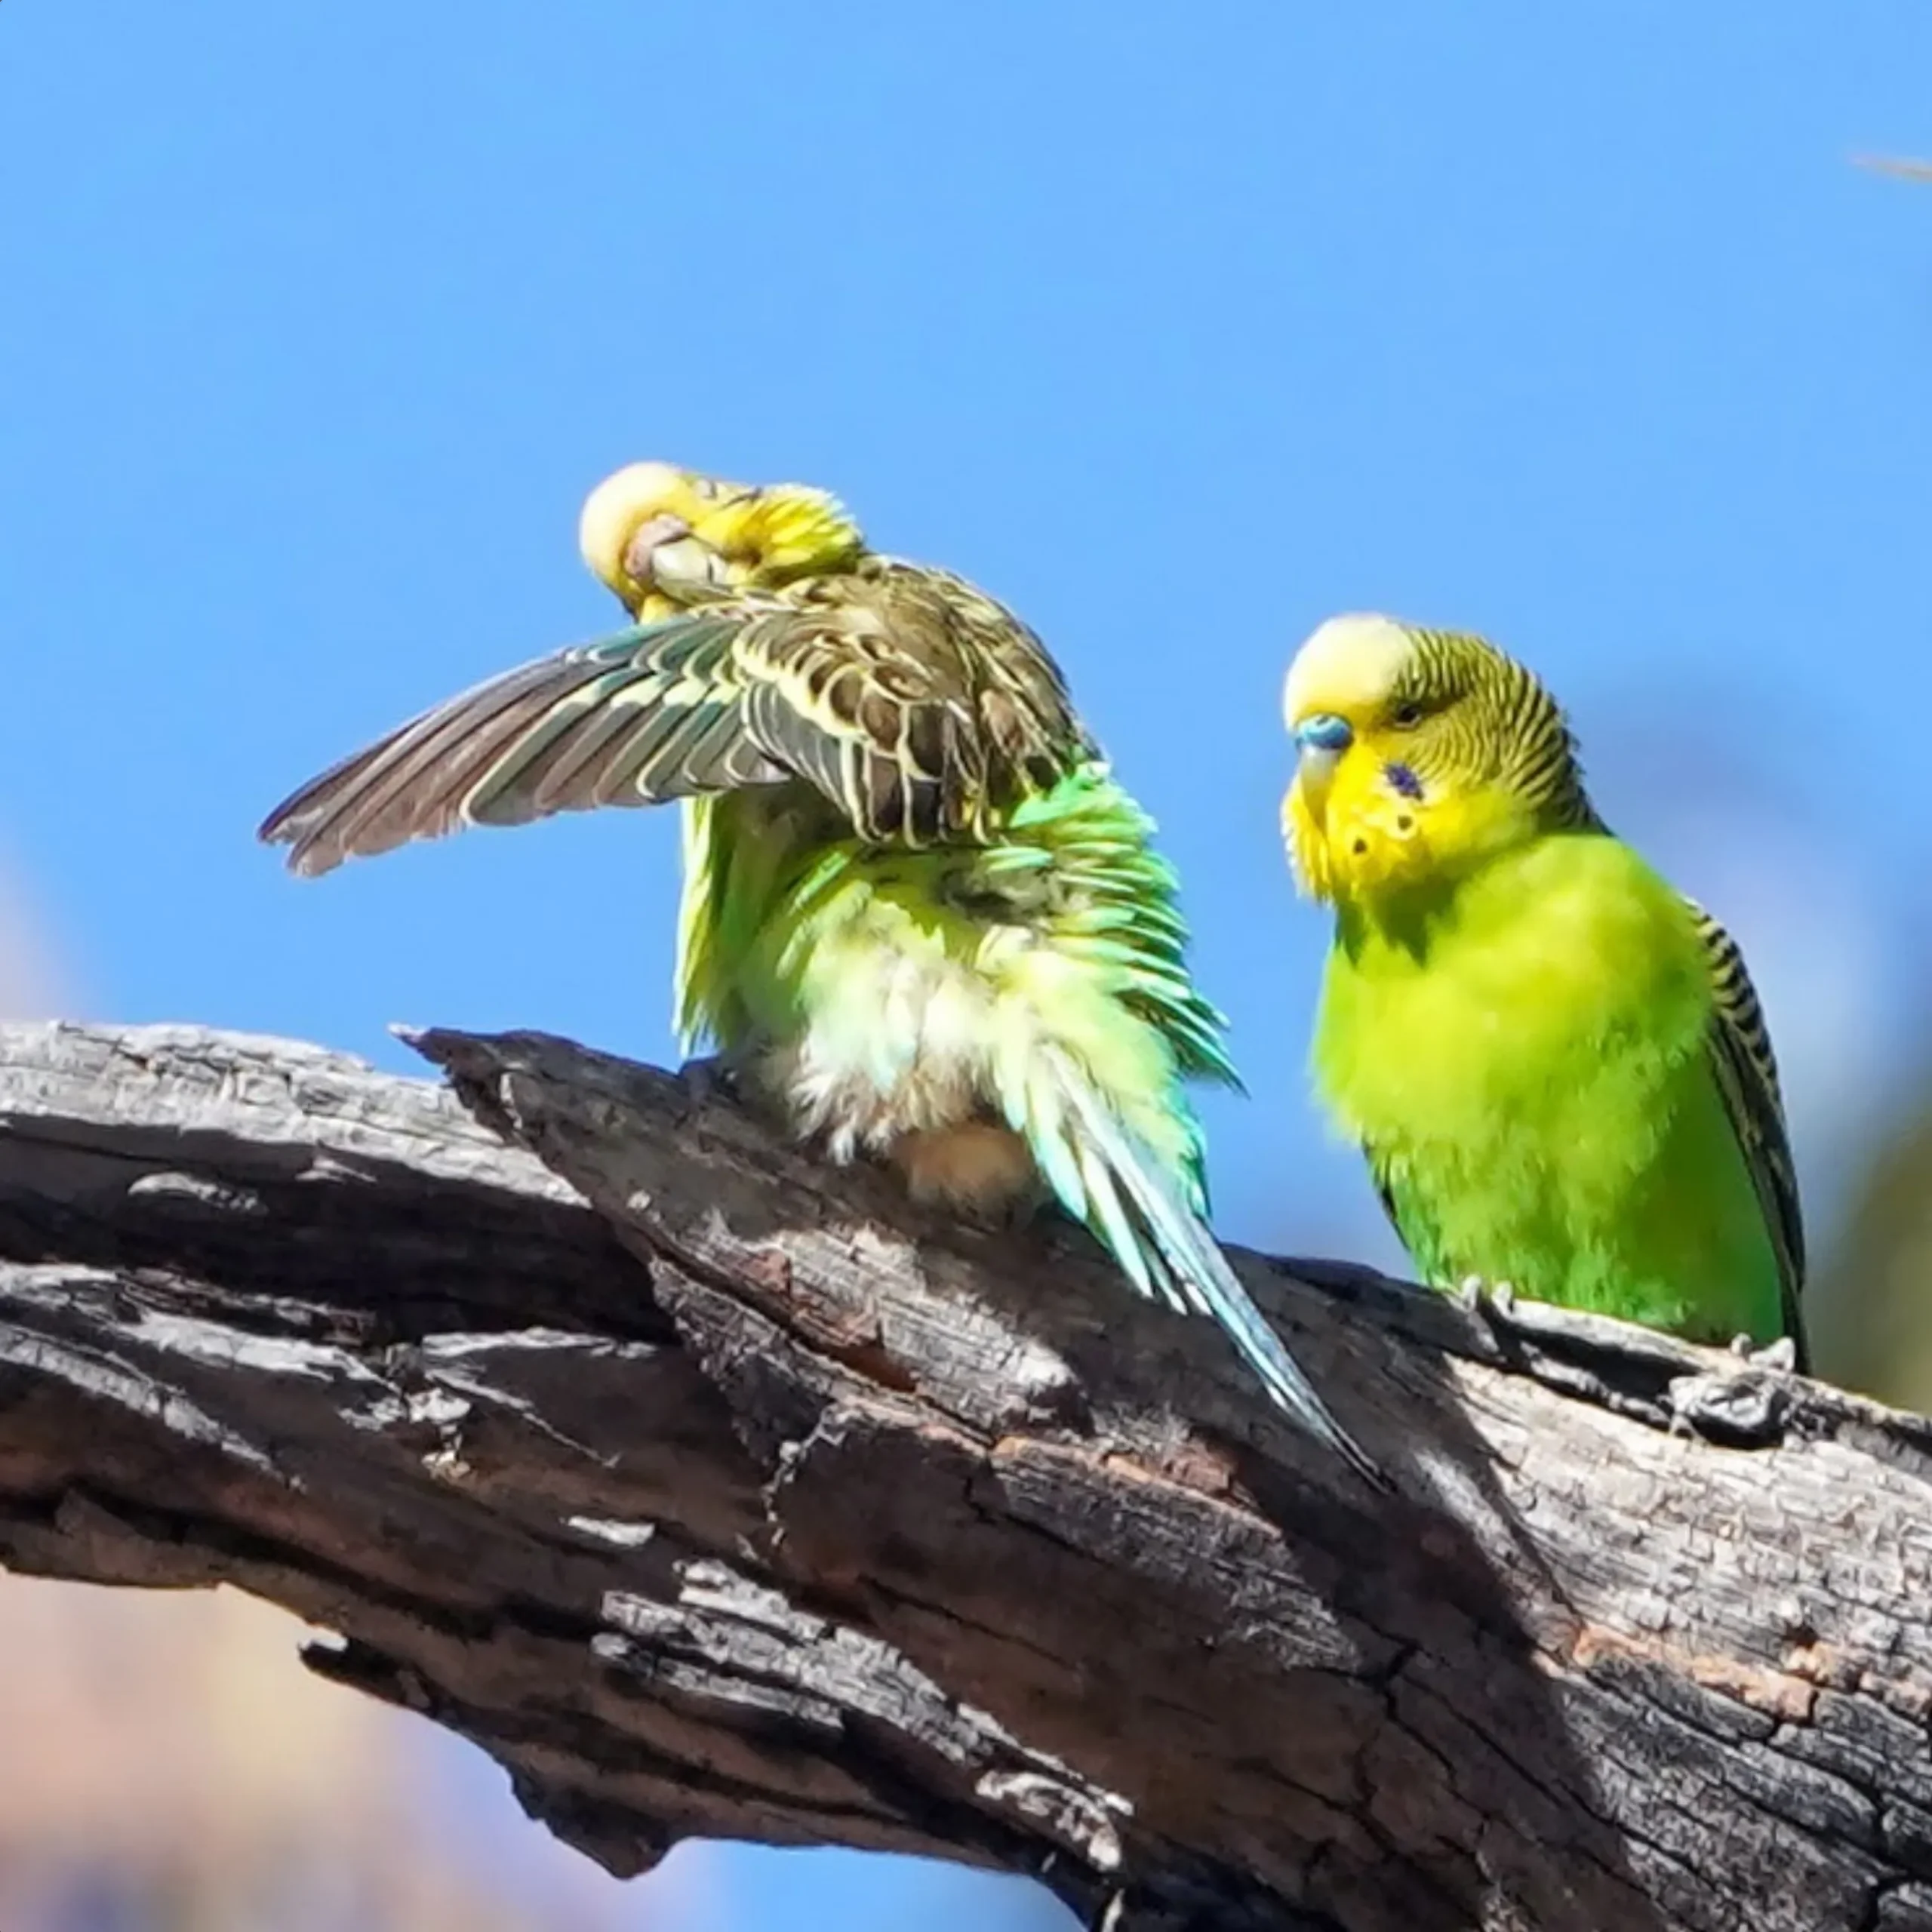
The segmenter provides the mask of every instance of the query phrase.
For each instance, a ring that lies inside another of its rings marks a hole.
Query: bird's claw
[[[1003,1226],[1005,1230],[1020,1233],[1031,1228],[1041,1216],[1045,1204],[1037,1195],[1015,1195],[1005,1204],[1003,1211]]]
[[[697,1114],[718,1100],[736,1097],[736,1078],[732,1069],[721,1054],[689,1059],[679,1069],[679,1077],[685,1088],[688,1097],[687,1114]]]
[[[961,1222],[986,1233],[1000,1235],[1024,1232],[1042,1217],[1044,1204],[1036,1197],[1016,1196],[990,1201],[952,1201],[946,1204],[946,1211]],[[1077,1229],[1079,1224],[1067,1222],[1067,1227]]]
[[[1672,1432],[1694,1433],[1734,1441],[1767,1442],[1779,1440],[1796,1393],[1791,1380],[1796,1367],[1796,1341],[1788,1334],[1761,1347],[1742,1334],[1729,1343],[1727,1352],[1738,1365],[1723,1371],[1676,1377],[1669,1388]]]
[[[1796,1345],[1795,1339],[1787,1334],[1760,1346],[1748,1334],[1736,1335],[1728,1345],[1729,1352],[1750,1366],[1775,1373],[1792,1374],[1796,1370]]]
[[[1463,1278],[1454,1291],[1454,1298],[1466,1314],[1486,1318],[1493,1314],[1506,1319],[1513,1310],[1516,1293],[1512,1284],[1506,1280],[1491,1283],[1481,1275],[1472,1274]]]
[[[1780,1368],[1766,1374],[1755,1359],[1750,1367],[1726,1374],[1690,1375],[1674,1378],[1668,1389],[1671,1432],[1692,1434],[1739,1443],[1772,1443],[1780,1440],[1795,1392],[1786,1371]]]

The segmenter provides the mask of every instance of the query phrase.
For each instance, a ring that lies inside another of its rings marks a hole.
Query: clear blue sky
[[[1299,1072],[1324,930],[1289,894],[1273,818],[1288,764],[1275,696],[1291,644],[1326,614],[1364,606],[1486,629],[1546,671],[1572,706],[1604,809],[1738,928],[1764,983],[1817,1217],[1826,1220],[1860,1119],[1923,1054],[1924,721],[1932,703],[1932,194],[1851,167],[1852,152],[1932,149],[1932,11],[1915,5],[1251,4],[658,6],[645,0],[340,0],[330,6],[13,0],[0,9],[0,614],[11,700],[0,713],[0,832],[96,1014],[197,1019],[318,1038],[402,1067],[387,1020],[540,1025],[646,1057],[666,1056],[673,827],[619,813],[408,851],[303,886],[251,841],[262,811],[322,763],[480,675],[608,626],[611,612],[574,557],[577,505],[606,469],[639,456],[836,488],[881,546],[967,571],[1036,623],[1184,872],[1206,985],[1231,1011],[1254,1099],[1211,1112],[1224,1226],[1272,1244],[1390,1255],[1353,1162],[1322,1140]],[[739,1857],[725,1869],[731,1931],[899,1923],[903,1872]]]

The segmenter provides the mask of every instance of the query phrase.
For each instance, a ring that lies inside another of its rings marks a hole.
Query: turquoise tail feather
[[[1004,842],[983,851],[899,851],[839,835],[817,795],[797,786],[749,790],[688,806],[687,872],[678,976],[682,1029],[713,1038],[724,1053],[808,1041],[817,1068],[835,1069],[841,1091],[872,1095],[888,1125],[915,1069],[971,1090],[1026,1142],[1038,1172],[1066,1214],[1091,1229],[1141,1295],[1218,1322],[1281,1410],[1374,1482],[1380,1472],[1337,1423],[1248,1297],[1209,1232],[1201,1135],[1183,1090],[1190,1078],[1236,1085],[1217,1014],[1193,986],[1171,870],[1146,845],[1149,822],[1132,800],[1096,768],[1017,808]],[[789,1097],[808,1134],[839,1131],[839,1107],[800,1083]]]
[[[1058,1136],[1030,1136],[1042,1171],[1065,1208],[1095,1232],[1140,1293],[1181,1312],[1206,1315],[1217,1323],[1281,1409],[1380,1489],[1392,1487],[1386,1473],[1340,1426],[1255,1305],[1199,1214],[1184,1200],[1161,1162],[1104,1104],[1067,1054],[1048,1049],[1046,1056],[1067,1116],[1078,1127],[1071,1149]],[[1067,1173],[1070,1157],[1078,1173]]]

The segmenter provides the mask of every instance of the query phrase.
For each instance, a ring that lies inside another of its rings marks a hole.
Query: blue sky
[[[389,1020],[540,1026],[663,1058],[675,845],[668,821],[620,813],[409,851],[303,886],[251,841],[254,823],[297,780],[430,700],[611,620],[574,552],[577,503],[605,470],[639,456],[837,488],[881,546],[965,570],[1040,628],[1184,872],[1204,983],[1230,1011],[1254,1099],[1210,1107],[1223,1226],[1258,1242],[1393,1257],[1353,1161],[1321,1136],[1300,1075],[1324,928],[1288,891],[1273,816],[1289,764],[1274,698],[1292,643],[1332,611],[1370,606],[1487,630],[1545,671],[1571,706],[1604,810],[1740,932],[1785,1055],[1801,1165],[1822,1226],[1860,1140],[1924,1065],[1928,831],[1918,761],[1932,682],[1927,433],[1932,410],[1932,192],[1852,167],[1852,153],[1932,149],[1932,12],[1914,5],[1268,4],[662,7],[642,0],[291,7],[11,0],[0,34],[0,611],[12,699],[0,715],[0,841],[90,1014],[191,1018],[318,1038],[402,1068]],[[918,1873],[732,1856],[695,1928],[891,1923]]]

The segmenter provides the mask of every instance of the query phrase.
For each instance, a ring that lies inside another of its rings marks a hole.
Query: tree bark
[[[502,1761],[527,1808],[614,1872],[635,1872],[687,1833],[915,1851],[1038,1873],[1091,1920],[1120,1927],[1577,1932],[1892,1932],[1932,1925],[1932,1425],[1776,1371],[1605,1321],[1533,1307],[1476,1312],[1349,1267],[1235,1258],[1343,1420],[1397,1477],[1399,1495],[1376,1495],[1272,1414],[1215,1331],[1137,1301],[1075,1230],[984,1232],[920,1214],[871,1171],[833,1172],[786,1145],[723,1091],[535,1035],[414,1036],[451,1085],[399,1080],[309,1046],[186,1029],[0,1028],[0,1558],[17,1570],[129,1586],[238,1585],[339,1634],[306,1653],[325,1675],[430,1715]]]

